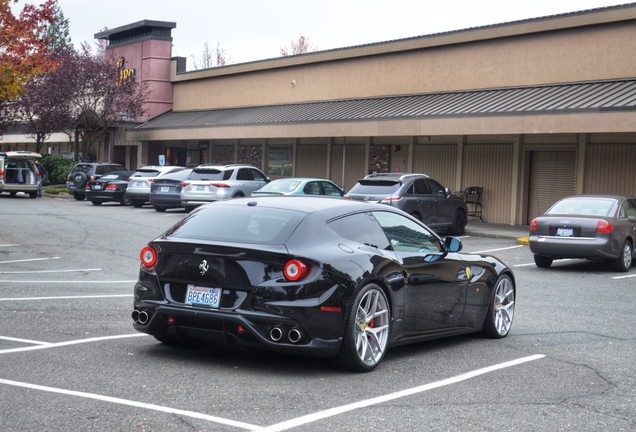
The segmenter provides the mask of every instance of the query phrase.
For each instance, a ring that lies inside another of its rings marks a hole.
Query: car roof
[[[383,204],[360,201],[344,200],[337,200],[329,197],[311,196],[297,196],[278,195],[274,196],[269,196],[242,198],[235,198],[230,200],[218,201],[210,205],[222,205],[277,208],[281,209],[304,212],[304,213],[323,212],[332,216],[342,215],[350,212],[378,210],[397,212],[395,208]]]
[[[0,156],[4,156],[9,158],[28,159],[38,159],[42,157],[43,156],[39,153],[28,151],[8,151],[6,152],[0,152]]]
[[[614,199],[618,200],[625,199],[636,199],[635,197],[623,195],[605,194],[583,194],[579,195],[573,195],[562,198],[557,201],[560,201],[572,198],[577,199],[581,198],[586,199],[584,198],[595,199]]]
[[[382,173],[370,174],[364,177],[364,179],[370,180],[376,179],[380,180],[385,179],[397,179],[402,180],[410,178],[429,178],[431,177],[425,174],[415,173],[389,172],[391,173]]]

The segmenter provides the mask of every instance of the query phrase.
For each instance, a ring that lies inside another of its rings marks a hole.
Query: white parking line
[[[68,341],[64,342],[55,343],[51,343],[44,345],[31,346],[29,347],[15,348],[0,350],[0,354],[6,354],[10,353],[30,351],[62,347],[86,343],[89,343],[107,340],[119,339],[137,337],[143,337],[149,335],[142,333],[135,333],[131,334],[99,337],[75,340]]]
[[[525,245],[518,245],[514,246],[508,247],[494,249],[478,251],[474,252],[468,252],[472,254],[477,254],[493,252],[497,251],[513,249],[522,247]]]
[[[27,262],[40,261],[49,260],[60,259],[60,257],[53,257],[49,258],[37,258],[20,260],[6,261],[0,261],[0,264],[14,263]]]
[[[62,273],[77,272],[81,272],[100,271],[104,269],[100,268],[95,268],[93,269],[84,269],[62,270],[54,270],[32,271],[23,271],[17,272],[19,271],[10,272],[12,271],[6,272],[0,271],[0,274],[20,274],[43,273]]]
[[[19,301],[46,300],[69,299],[82,299],[105,298],[130,297],[134,294],[122,294],[120,295],[102,295],[80,296],[65,296],[43,297],[17,298],[0,298],[0,301]]]
[[[107,281],[61,281],[39,280],[3,280],[2,283],[45,283],[50,284],[54,283],[75,284],[81,283],[84,284],[108,284],[129,283],[133,283],[137,282],[137,278],[132,280]]]
[[[177,415],[190,417],[213,422],[229,426],[255,431],[260,431],[264,428],[249,424],[225,419],[209,415],[151,404],[95,394],[56,388],[26,383],[0,379],[0,384],[10,385],[35,390],[86,398],[139,408],[143,408]]]
[[[48,345],[51,343],[38,341],[23,339],[19,338],[7,337],[0,336],[0,339],[10,341],[33,344],[38,345]]]
[[[183,410],[95,394],[49,387],[26,383],[0,379],[0,384],[8,385],[60,394],[87,398],[102,401],[174,414],[205,420],[216,423],[261,432],[274,432],[286,430],[354,410],[371,406],[453,384],[495,371],[543,358],[546,355],[534,355],[487,367],[453,377],[416,387],[338,407],[333,408],[293,419],[266,427],[262,427],[190,411]]]
[[[618,276],[612,277],[612,279],[622,279],[636,277],[636,274],[630,274],[632,275]]]
[[[387,395],[361,401],[339,407],[329,409],[287,421],[261,429],[264,432],[274,432],[286,430],[333,416],[357,409],[363,408],[423,392],[467,380],[487,373],[543,358],[546,355],[534,355],[487,367],[432,383],[392,393]]]
[[[17,244],[0,244],[0,247],[13,247],[18,246]]]

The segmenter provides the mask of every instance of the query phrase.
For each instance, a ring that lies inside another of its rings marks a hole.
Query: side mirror
[[[452,194],[452,193],[448,187],[447,186],[444,190],[447,198],[449,198]]]
[[[463,246],[460,240],[456,238],[452,237],[446,237],[444,240],[444,246],[446,251],[449,252],[457,252],[461,251]]]

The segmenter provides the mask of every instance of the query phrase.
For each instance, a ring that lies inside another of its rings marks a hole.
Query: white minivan
[[[0,193],[7,192],[14,196],[19,192],[23,192],[28,194],[30,198],[36,198],[38,194],[39,180],[37,167],[34,161],[43,157],[38,153],[27,151],[9,151],[7,152],[0,152]]]

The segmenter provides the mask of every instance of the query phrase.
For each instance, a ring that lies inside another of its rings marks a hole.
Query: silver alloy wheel
[[[624,268],[628,270],[631,266],[632,262],[632,251],[630,243],[626,241],[623,246],[623,262]]]
[[[502,277],[498,281],[494,295],[493,313],[494,315],[494,326],[497,333],[501,336],[505,336],[510,330],[513,321],[515,305],[515,291],[512,281],[507,277]]]
[[[355,338],[356,350],[359,358],[366,366],[374,366],[380,361],[387,346],[389,335],[389,316],[388,304],[386,299],[382,292],[377,289],[370,289],[363,297],[359,303],[357,308],[355,326]]]

